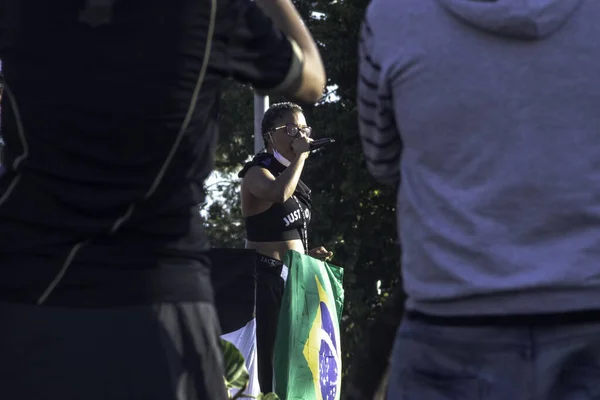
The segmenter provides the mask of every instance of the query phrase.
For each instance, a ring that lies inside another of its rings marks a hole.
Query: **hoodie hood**
[[[438,2],[452,14],[473,26],[496,34],[520,39],[529,40],[541,39],[550,35],[559,29],[573,14],[583,0],[438,0]]]

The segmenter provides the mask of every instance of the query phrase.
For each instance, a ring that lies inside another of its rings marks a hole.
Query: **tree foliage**
[[[395,214],[395,188],[382,186],[374,182],[367,172],[363,157],[358,133],[356,99],[357,67],[357,47],[360,26],[368,1],[364,0],[320,1],[298,1],[297,5],[320,47],[327,71],[329,87],[337,87],[335,93],[337,101],[321,103],[304,111],[316,137],[330,137],[336,139],[337,144],[310,156],[302,178],[312,189],[314,203],[313,222],[309,234],[310,246],[323,245],[335,253],[333,263],[345,268],[346,303],[342,329],[345,369],[362,335],[364,329],[377,313],[399,277],[399,250],[396,243]],[[249,87],[229,82],[223,97],[221,132],[216,168],[225,174],[237,171],[253,150],[253,94]],[[237,179],[225,184],[225,199],[209,207],[207,222],[214,246],[240,247],[243,241],[243,228],[239,207],[239,190]],[[324,17],[315,18],[313,12],[321,13]]]

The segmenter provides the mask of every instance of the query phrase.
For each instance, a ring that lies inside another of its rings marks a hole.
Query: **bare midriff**
[[[294,250],[300,253],[304,254],[304,248],[301,239],[297,239],[295,240],[286,241],[270,242],[260,242],[246,241],[246,248],[256,250],[260,254],[279,260],[283,260],[283,258],[288,250]]]

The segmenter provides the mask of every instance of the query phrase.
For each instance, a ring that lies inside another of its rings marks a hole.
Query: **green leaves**
[[[228,389],[234,389],[245,390],[249,381],[249,374],[245,364],[244,358],[237,348],[228,341],[221,339],[221,345],[223,354],[225,375],[224,374],[225,384]]]
[[[279,400],[279,397],[275,393],[260,394],[256,397],[243,395],[243,391],[247,388],[250,379],[248,371],[245,365],[245,359],[238,349],[231,343],[223,339],[220,339],[223,354],[225,375],[224,374],[225,385],[228,390],[238,390],[238,393],[231,398],[234,399],[246,399],[269,400]]]

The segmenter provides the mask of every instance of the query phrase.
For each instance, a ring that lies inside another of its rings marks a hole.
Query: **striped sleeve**
[[[362,24],[359,48],[359,63],[358,96],[357,100],[359,119],[359,129],[365,161],[370,172],[378,181],[387,184],[397,184],[400,179],[400,161],[402,146],[401,138],[396,123],[393,110],[391,89],[386,76],[386,72],[374,49],[375,40],[373,32],[366,17]]]

